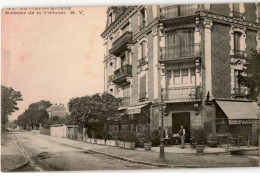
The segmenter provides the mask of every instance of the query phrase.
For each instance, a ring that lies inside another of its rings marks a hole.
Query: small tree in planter
[[[136,148],[135,147],[136,135],[134,133],[130,132],[131,133],[126,133],[124,136],[124,141],[125,143],[124,148],[132,150]]]
[[[144,147],[146,151],[150,151],[152,146],[151,139],[151,134],[149,128],[149,126],[145,128],[144,133]]]
[[[204,153],[204,149],[207,142],[207,135],[204,130],[200,128],[200,129],[194,131],[194,136],[192,137],[196,146],[197,153]]]

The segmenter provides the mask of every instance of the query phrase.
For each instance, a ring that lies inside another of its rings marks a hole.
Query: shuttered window
[[[139,99],[145,99],[146,97],[146,75],[140,78],[140,86],[139,95]]]

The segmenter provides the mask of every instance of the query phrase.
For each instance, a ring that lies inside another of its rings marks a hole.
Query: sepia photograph
[[[95,6],[11,7],[1,9],[1,172],[87,171],[150,170],[174,169],[260,167],[259,147],[260,87],[260,2],[239,2],[186,4],[176,1],[168,4]]]

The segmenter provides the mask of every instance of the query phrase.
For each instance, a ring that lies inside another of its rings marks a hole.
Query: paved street
[[[29,170],[38,171],[61,171],[84,170],[107,170],[130,169],[152,169],[157,167],[148,166],[140,164],[132,163],[101,155],[97,154],[89,153],[82,150],[54,143],[50,141],[36,136],[31,133],[25,132],[21,132],[17,133],[9,133],[9,138],[12,137],[26,154],[29,156],[33,163],[26,167],[20,171],[31,171]],[[21,155],[19,151],[19,155]]]
[[[257,166],[259,165],[258,158],[255,154],[253,156],[245,155],[215,154],[205,154],[203,155],[187,153],[165,153],[166,160],[162,161],[158,159],[158,153],[153,151],[147,152],[140,150],[128,150],[115,147],[111,147],[66,139],[53,137],[30,132],[14,132],[8,133],[8,139],[9,146],[13,146],[17,145],[20,151],[16,148],[15,150],[10,147],[9,153],[14,155],[6,155],[2,160],[2,164],[4,159],[7,161],[11,157],[20,156],[25,153],[30,162],[31,163],[20,171],[53,171],[86,170],[103,170],[134,169],[153,169],[158,167],[134,163],[121,160],[111,157],[89,152],[89,150],[111,154],[112,155],[137,161],[142,161],[152,163],[157,163],[170,165],[176,167],[236,167]],[[2,157],[7,147],[2,147]],[[72,147],[77,146],[78,148]]]

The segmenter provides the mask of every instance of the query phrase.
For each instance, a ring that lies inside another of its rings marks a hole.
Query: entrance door
[[[186,134],[185,142],[189,142],[190,140],[190,113],[188,112],[184,112],[180,113],[173,113],[172,116],[172,127],[173,133],[178,133],[180,130],[180,126],[183,125],[185,130]]]

